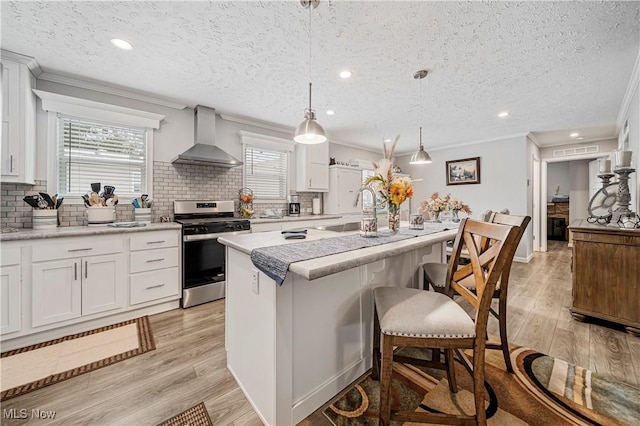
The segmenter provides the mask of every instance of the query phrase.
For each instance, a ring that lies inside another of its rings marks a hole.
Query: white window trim
[[[276,151],[284,151],[288,152],[287,159],[287,171],[286,188],[285,193],[288,194],[291,188],[292,174],[291,170],[292,162],[292,154],[295,148],[295,143],[292,141],[275,137],[244,131],[239,131],[243,147],[242,151],[243,161],[246,155],[246,147],[248,146]],[[262,204],[286,202],[287,197],[280,199],[254,199],[253,204]],[[243,164],[243,186],[246,186],[246,177],[245,168]]]
[[[32,90],[42,101],[42,108],[48,112],[47,123],[47,191],[52,194],[57,193],[58,165],[57,140],[57,129],[58,113],[90,120],[97,120],[116,124],[142,127],[146,128],[147,148],[147,165],[146,169],[147,191],[149,198],[153,198],[153,129],[158,129],[165,116],[158,114],[78,98],[37,90]],[[65,196],[65,204],[78,205],[83,205],[84,201],[78,196]],[[121,199],[120,203],[130,203],[131,200]]]

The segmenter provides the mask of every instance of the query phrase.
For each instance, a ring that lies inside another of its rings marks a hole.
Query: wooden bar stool
[[[474,320],[452,299],[444,294],[409,288],[381,287],[374,289],[374,329],[372,378],[380,381],[380,404],[379,425],[389,425],[391,420],[446,424],[487,424],[484,403],[484,364],[485,338],[488,315],[494,289],[518,237],[518,228],[464,219],[455,240],[453,253],[448,267],[447,278],[453,290],[470,302],[477,311]],[[457,392],[453,362],[454,349],[473,378],[473,389],[476,412],[474,416],[466,416],[418,412],[390,412],[390,394],[393,360],[447,370],[451,392]],[[442,348],[445,352],[444,361],[437,360],[427,361],[395,356],[393,352],[395,347]],[[464,241],[468,251],[470,263],[459,268],[459,259]],[[472,292],[458,283],[473,276],[476,291]],[[473,361],[469,360],[463,352],[464,348],[473,350]]]

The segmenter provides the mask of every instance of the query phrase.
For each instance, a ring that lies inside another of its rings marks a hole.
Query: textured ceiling
[[[449,2],[323,1],[312,13],[312,54],[313,106],[330,139],[379,148],[382,138],[401,134],[400,151],[409,152],[417,145],[419,124],[424,126],[424,142],[426,149],[531,132],[544,144],[547,131],[557,144],[557,131],[580,131],[589,140],[589,132],[615,137],[615,123],[640,45],[640,2]],[[2,48],[35,57],[45,72],[90,78],[193,104],[212,106],[220,112],[237,114],[294,128],[301,121],[307,104],[309,12],[296,1],[137,2],[1,2]],[[116,36],[131,41],[135,50],[128,52],[114,48],[108,41]],[[432,71],[422,83],[422,107],[419,100],[419,81],[413,79],[414,72],[424,67]],[[340,80],[337,72],[346,68],[354,73],[350,80]],[[511,113],[505,120],[496,117],[503,109]],[[337,112],[332,117],[324,114],[329,107]]]

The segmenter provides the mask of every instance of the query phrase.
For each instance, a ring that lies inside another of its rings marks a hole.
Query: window
[[[86,193],[94,182],[115,186],[117,195],[135,197],[147,191],[147,146],[146,129],[138,127],[126,127],[58,115],[58,166],[57,193],[61,195],[81,195]]]
[[[287,184],[288,156],[288,152],[284,151],[277,151],[245,145],[244,152],[244,186],[252,190],[256,200],[285,200],[288,192]]]
[[[48,111],[48,128],[47,133],[48,153],[47,191],[65,197],[65,204],[80,204],[84,201],[79,197],[91,190],[91,182],[114,186],[121,202],[128,202],[127,198],[133,198],[145,193],[151,197],[153,166],[153,129],[158,129],[164,115],[38,90],[33,91],[41,100],[43,110]]]
[[[243,186],[252,190],[254,195],[254,202],[285,202],[289,194],[290,170],[290,158],[294,148],[293,141],[247,132],[241,130],[240,134],[243,145],[243,155],[244,159],[243,172]]]

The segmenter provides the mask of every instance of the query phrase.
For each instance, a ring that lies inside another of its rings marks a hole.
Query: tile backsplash
[[[163,216],[173,220],[173,200],[213,199],[218,200],[234,200],[238,208],[238,191],[242,186],[242,168],[238,167],[229,169],[200,165],[177,164],[155,161],[154,166],[152,222],[159,222]],[[5,183],[0,183],[0,224],[2,228],[32,228],[32,209],[22,200],[28,193],[47,192],[47,181],[39,180],[33,185]],[[60,226],[81,226],[87,224],[86,209],[83,205],[63,204],[59,211]],[[131,204],[124,202],[116,207],[117,221],[134,221],[134,210]],[[276,213],[287,212],[287,203],[268,203],[262,204],[254,203],[256,216],[263,214],[265,209],[270,209]],[[298,193],[302,211],[311,210],[313,198],[318,197],[318,193]]]

